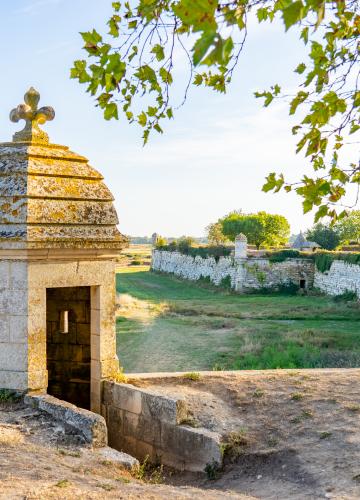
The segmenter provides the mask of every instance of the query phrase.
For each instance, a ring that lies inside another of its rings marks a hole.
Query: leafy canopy
[[[288,240],[290,233],[290,226],[286,218],[281,215],[274,215],[263,212],[259,212],[255,214],[232,213],[222,219],[221,220],[223,234],[233,242],[239,233],[245,234],[250,244],[254,244],[258,249],[261,246],[267,247],[274,246],[276,247],[284,245]]]
[[[214,223],[210,223],[206,228],[207,236],[209,244],[214,245],[221,245],[227,242],[228,241],[227,237],[223,234],[222,224],[219,221]]]
[[[350,212],[348,216],[337,223],[335,227],[336,227],[339,234],[342,242],[346,243],[354,241],[360,242],[360,210],[355,210]]]
[[[104,36],[93,30],[82,34],[88,59],[75,61],[70,76],[87,85],[87,91],[96,98],[97,105],[103,110],[105,119],[118,119],[121,112],[130,123],[137,123],[143,130],[143,137],[145,144],[152,130],[162,133],[163,120],[174,118],[174,106],[172,93],[174,66],[179,49],[184,51],[189,63],[189,80],[184,92],[184,102],[191,84],[208,87],[224,93],[230,82],[245,43],[250,18],[255,18],[258,23],[273,22],[280,18],[286,30],[297,29],[301,40],[309,48],[306,62],[298,61],[294,68],[302,80],[296,92],[290,96],[284,96],[277,82],[270,89],[254,93],[267,107],[276,99],[285,98],[289,99],[289,114],[298,116],[298,123],[291,132],[299,137],[296,152],[304,152],[306,164],[312,165],[312,174],[306,174],[296,182],[286,181],[283,174],[269,173],[263,191],[295,190],[303,199],[304,213],[316,208],[315,220],[328,216],[334,221],[348,214],[343,202],[349,184],[360,187],[360,165],[357,157],[349,164],[344,163],[342,152],[349,142],[355,142],[360,129],[359,48],[360,18],[358,0],[142,0],[132,2],[112,2],[113,12],[107,23],[109,32]]]
[[[330,226],[319,222],[312,227],[307,233],[307,239],[310,241],[314,241],[320,245],[323,248],[327,250],[333,250],[340,244],[341,240],[339,233],[336,228]]]

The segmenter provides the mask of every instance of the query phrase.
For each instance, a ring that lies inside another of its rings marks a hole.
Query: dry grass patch
[[[24,438],[21,432],[15,428],[11,427],[3,426],[4,425],[0,426],[0,446],[7,446],[14,447],[24,442]]]
[[[123,294],[117,294],[116,302],[117,312],[117,316],[120,316],[124,318],[137,320],[147,324],[168,310],[168,305],[165,303],[156,304],[146,300],[141,300],[125,293]]]

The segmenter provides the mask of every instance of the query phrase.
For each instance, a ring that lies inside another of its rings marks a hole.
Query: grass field
[[[336,301],[329,297],[317,296],[255,295],[241,296],[184,281],[171,276],[156,274],[137,268],[124,268],[117,276],[117,288],[119,295],[117,326],[118,353],[120,361],[126,372],[179,371],[234,369],[251,369],[317,367],[360,367],[360,308],[358,303]]]
[[[151,262],[151,257],[152,245],[144,244],[145,245],[135,244],[131,244],[122,251],[120,255],[118,260],[120,268],[127,267],[133,267],[143,270],[148,270]]]

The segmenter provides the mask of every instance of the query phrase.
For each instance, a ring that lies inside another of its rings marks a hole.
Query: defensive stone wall
[[[325,293],[333,296],[340,295],[348,291],[356,292],[358,298],[360,298],[360,265],[350,264],[340,260],[337,260],[332,263],[330,270],[323,273],[317,271],[315,272],[314,287],[319,289]]]
[[[222,257],[217,261],[213,257],[205,258],[198,256],[194,257],[173,252],[153,250],[152,269],[156,271],[171,273],[183,278],[196,281],[202,278],[207,279],[216,286],[226,284],[239,293],[244,293],[265,288],[276,289],[293,283],[301,288],[308,288],[313,286],[314,276],[314,263],[307,259],[288,259],[282,262],[274,263],[265,258],[244,258]]]
[[[266,288],[275,290],[292,283],[302,288],[316,288],[326,294],[334,296],[350,291],[355,292],[360,299],[360,265],[350,264],[342,260],[334,260],[329,271],[323,272],[318,271],[313,260],[309,259],[287,259],[282,262],[271,262],[268,258],[258,257],[237,258],[229,257],[220,257],[217,262],[214,257],[204,258],[198,256],[194,257],[176,252],[154,250],[152,260],[152,270],[174,274],[179,277],[195,281],[202,279],[207,279],[216,286],[223,284],[229,285],[234,290],[240,293],[245,293]]]

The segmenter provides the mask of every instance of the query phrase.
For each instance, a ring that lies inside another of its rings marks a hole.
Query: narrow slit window
[[[64,311],[60,311],[60,332],[64,334],[65,334],[69,333],[69,329],[68,312],[70,311],[66,310],[62,310]]]

